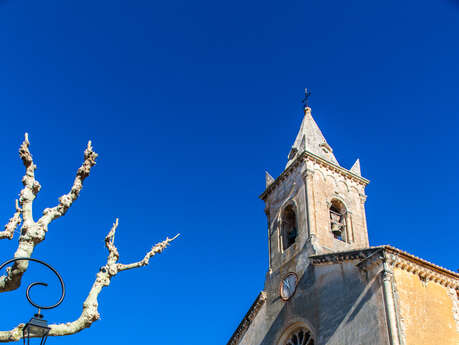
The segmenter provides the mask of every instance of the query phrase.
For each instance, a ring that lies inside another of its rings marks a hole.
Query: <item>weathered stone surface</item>
[[[311,114],[311,108],[307,107],[306,106],[303,119],[298,133],[288,157],[287,168],[296,158],[296,157],[304,151],[310,152],[334,164],[338,165],[338,162],[335,157],[332,149],[326,140]]]
[[[261,301],[259,297],[227,345],[286,345],[288,337],[300,327],[309,330],[315,339],[307,345],[459,345],[459,275],[389,246],[369,247],[364,205],[366,199],[365,188],[369,181],[361,176],[359,159],[349,171],[340,167],[320,130],[311,115],[310,108],[306,108],[302,124],[289,156],[287,165],[283,173],[276,179],[266,175],[266,190],[260,197],[265,203],[265,211],[268,221],[269,266]],[[298,276],[298,283],[294,294],[287,302],[280,297],[280,288],[283,278],[293,272]],[[296,238],[291,245],[292,223],[296,225]],[[292,219],[290,210],[294,210],[296,216]],[[334,209],[338,202],[342,207],[338,210]],[[290,214],[286,222],[286,208]]]
[[[457,301],[457,292],[450,293],[451,288],[446,287],[431,280],[426,280],[421,278],[417,275],[397,267],[394,271],[395,284],[398,300],[402,335],[407,345],[429,345],[434,344],[451,345],[455,345],[459,344],[459,321],[454,319],[454,302]]]
[[[356,174],[357,175],[361,176],[361,172],[360,161],[358,158],[355,163],[353,165],[350,170],[351,172]]]
[[[267,344],[277,344],[284,331],[293,323],[305,325],[313,334],[317,344],[334,344],[338,345],[351,344],[366,344],[371,345],[388,344],[385,318],[380,281],[375,277],[367,282],[355,265],[355,261],[322,266],[314,266],[310,264],[299,282],[296,293],[290,300],[285,302],[280,299],[278,286],[271,284],[267,293],[268,297],[266,303],[239,344],[244,345]],[[274,275],[273,280],[277,280]]]

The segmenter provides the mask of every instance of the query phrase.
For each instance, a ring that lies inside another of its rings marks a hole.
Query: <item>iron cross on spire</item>
[[[302,101],[303,105],[304,103],[304,108],[307,108],[308,106],[308,100],[311,94],[311,93],[306,87],[305,90],[305,96],[303,100]]]

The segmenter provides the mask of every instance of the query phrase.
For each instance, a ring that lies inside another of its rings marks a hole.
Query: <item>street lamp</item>
[[[0,265],[0,270],[7,265],[13,262],[24,260],[37,262],[47,267],[55,273],[59,280],[61,287],[61,296],[58,302],[51,306],[41,306],[33,302],[30,298],[29,291],[33,286],[38,285],[47,286],[48,284],[41,282],[35,282],[30,284],[27,288],[26,293],[26,297],[30,304],[39,309],[38,311],[30,320],[23,329],[23,337],[24,345],[30,345],[30,338],[40,338],[40,345],[45,345],[50,329],[46,321],[41,313],[41,309],[51,309],[56,307],[61,304],[65,296],[65,288],[64,283],[60,275],[53,267],[46,263],[40,260],[31,258],[21,257],[23,258],[17,258],[11,259],[7,261]]]
[[[31,319],[25,326],[23,330],[23,337],[24,345],[26,344],[26,338],[27,340],[27,345],[31,344],[30,343],[30,338],[33,337],[41,338],[40,345],[44,345],[46,342],[48,334],[50,329],[47,324],[47,321],[43,319],[43,315],[39,314],[35,314]]]

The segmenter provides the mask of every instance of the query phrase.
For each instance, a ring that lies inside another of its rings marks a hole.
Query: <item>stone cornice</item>
[[[392,267],[398,268],[417,275],[424,281],[433,281],[449,288],[459,289],[459,273],[454,272],[434,264],[408,253],[387,245],[374,247],[364,249],[316,255],[309,257],[314,265],[331,264],[354,260],[361,260],[356,266],[363,270],[367,270],[373,266],[385,262]]]
[[[450,288],[459,289],[459,273],[454,272],[429,262],[413,255],[390,246],[384,246],[386,256],[386,260],[390,265],[418,275],[423,280],[435,282]]]
[[[260,199],[264,200],[271,191],[295,169],[302,161],[309,160],[313,161],[317,163],[354,181],[365,186],[370,182],[369,180],[353,173],[346,169],[328,161],[308,151],[303,151],[277,178],[273,181],[259,197]]]
[[[260,199],[264,200],[269,193],[283,180],[299,165],[302,160],[303,156],[303,154],[301,154],[271,183],[259,197]]]
[[[241,322],[236,330],[231,337],[227,345],[237,345],[240,341],[246,332],[252,322],[265,302],[266,300],[266,294],[262,291],[257,298]]]
[[[301,155],[324,166],[331,170],[332,170],[338,173],[355,181],[356,182],[365,186],[369,184],[370,180],[367,179],[354,173],[349,170],[342,167],[326,160],[314,154],[307,151],[306,151]]]
[[[374,253],[378,249],[372,248],[367,248],[363,249],[353,250],[339,252],[335,252],[329,253],[310,256],[311,262],[315,265],[340,263],[345,261],[358,260],[363,260],[367,258]]]

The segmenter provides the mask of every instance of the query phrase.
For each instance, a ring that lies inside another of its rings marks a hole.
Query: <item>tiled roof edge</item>
[[[361,260],[363,261],[379,250],[385,254],[384,259],[394,266],[417,274],[424,278],[427,278],[433,280],[449,287],[459,288],[459,273],[450,270],[434,264],[409,253],[389,245],[381,245],[383,246],[378,246],[347,251],[327,253],[323,254],[310,256],[311,261],[314,265],[339,263],[344,261],[357,260]],[[433,274],[428,272],[433,272]]]

